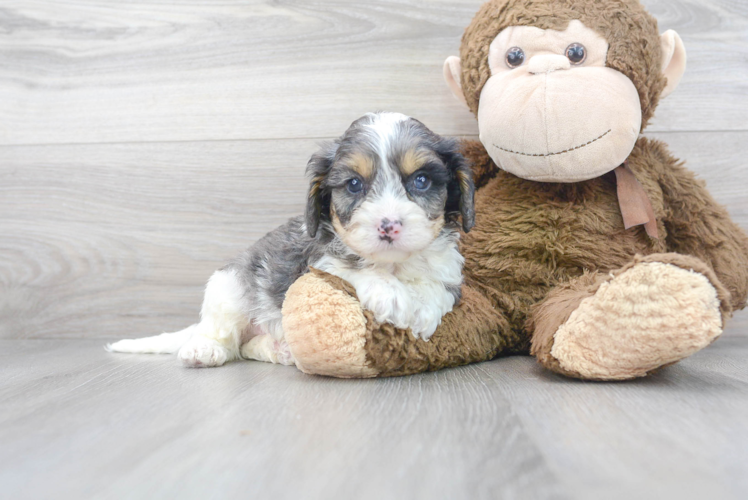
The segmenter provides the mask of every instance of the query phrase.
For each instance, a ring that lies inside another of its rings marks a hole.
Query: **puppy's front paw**
[[[409,328],[412,322],[413,304],[411,299],[405,291],[393,286],[389,284],[377,284],[368,285],[364,290],[357,290],[360,302],[364,308],[374,313],[376,320],[381,323],[390,323],[399,328]]]
[[[412,332],[415,337],[428,341],[438,327],[441,322],[442,316],[441,310],[433,307],[429,307],[421,304],[416,306],[413,316],[413,320],[410,326]]]
[[[186,367],[214,367],[223,365],[228,360],[228,350],[217,342],[203,337],[198,336],[193,338],[179,350],[178,357]]]

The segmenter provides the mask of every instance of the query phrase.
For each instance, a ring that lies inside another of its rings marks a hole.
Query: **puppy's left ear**
[[[307,198],[307,204],[305,214],[305,221],[309,237],[315,238],[321,219],[329,220],[330,214],[330,194],[326,190],[325,185],[325,181],[333,164],[335,156],[338,146],[338,142],[324,144],[320,150],[312,156],[307,165],[306,174],[310,181]]]
[[[453,212],[459,210],[461,215],[463,231],[468,232],[475,226],[475,217],[474,200],[475,188],[471,169],[469,163],[460,152],[460,146],[458,140],[442,138],[437,148],[441,157],[451,174],[451,179],[448,185],[448,196],[446,206],[446,212]]]

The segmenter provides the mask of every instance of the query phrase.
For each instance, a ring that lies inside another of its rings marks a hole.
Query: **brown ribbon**
[[[626,163],[615,169],[617,185],[617,192],[620,210],[623,218],[625,228],[628,229],[633,226],[644,225],[647,234],[652,238],[658,239],[658,232],[656,218],[651,203],[647,194]]]

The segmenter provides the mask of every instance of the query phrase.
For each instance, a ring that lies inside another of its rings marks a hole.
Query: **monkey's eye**
[[[511,68],[515,68],[521,66],[525,59],[525,55],[522,49],[518,47],[512,47],[507,51],[506,56],[506,64]]]
[[[356,178],[353,178],[347,181],[347,188],[349,192],[353,194],[357,194],[361,192],[363,188],[363,182]]]
[[[421,175],[416,176],[413,181],[413,185],[416,190],[423,191],[427,190],[431,185],[431,179],[427,176],[423,174],[419,174]]]
[[[587,55],[586,50],[584,46],[578,43],[573,43],[567,47],[565,56],[569,59],[572,64],[577,65],[581,64],[585,60]]]

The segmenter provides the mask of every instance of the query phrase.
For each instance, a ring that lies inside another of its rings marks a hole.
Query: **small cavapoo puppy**
[[[399,328],[409,328],[414,335],[428,341],[445,315],[459,301],[464,259],[458,251],[459,232],[456,217],[461,214],[463,231],[469,231],[474,224],[474,188],[471,172],[455,141],[435,134],[415,119],[396,113],[370,113],[355,121],[342,137],[327,145],[310,159],[306,170],[310,180],[306,213],[267,234],[227,266],[215,272],[207,283],[200,322],[181,331],[146,338],[122,340],[108,346],[110,351],[140,353],[176,353],[185,365],[195,367],[219,366],[230,360],[241,358],[294,364],[282,327],[281,307],[289,286],[312,266],[351,282],[363,307],[373,312],[377,321],[388,322]]]

